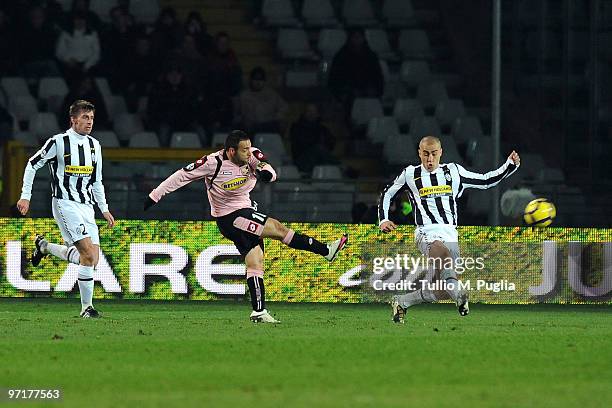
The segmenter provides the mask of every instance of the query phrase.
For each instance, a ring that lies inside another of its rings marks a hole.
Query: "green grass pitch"
[[[406,325],[394,325],[390,320],[390,308],[380,305],[268,304],[270,311],[283,321],[280,326],[258,325],[248,322],[249,304],[228,302],[96,302],[105,317],[96,321],[76,318],[79,300],[1,299],[0,304],[0,387],[33,388],[62,388],[64,401],[46,406],[71,407],[147,406],[166,407],[280,407],[531,407],[604,407],[612,400],[612,309],[608,306],[500,306],[472,305],[472,315],[462,319],[451,304],[420,306],[410,309]]]

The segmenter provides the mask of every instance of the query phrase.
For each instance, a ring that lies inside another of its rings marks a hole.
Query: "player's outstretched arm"
[[[387,185],[381,194],[379,199],[378,206],[379,227],[382,232],[391,232],[398,226],[389,220],[389,208],[393,199],[396,195],[406,185],[406,170],[404,170],[391,184]]]
[[[213,175],[216,167],[216,160],[210,156],[205,156],[190,164],[178,170],[167,178],[154,189],[153,189],[149,195],[144,198],[143,208],[146,210],[161,200],[165,194],[169,194],[186,185],[193,181],[205,178]]]
[[[470,171],[458,164],[456,165],[461,181],[462,188],[458,196],[461,196],[464,188],[487,189],[495,186],[503,180],[513,174],[517,170],[520,165],[520,157],[516,151],[512,151],[503,165],[496,169],[483,174]]]

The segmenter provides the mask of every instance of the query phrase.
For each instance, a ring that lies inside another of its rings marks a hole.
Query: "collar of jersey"
[[[89,135],[82,135],[75,131],[71,128],[70,128],[65,132],[68,134],[74,136],[78,138],[85,138]]]

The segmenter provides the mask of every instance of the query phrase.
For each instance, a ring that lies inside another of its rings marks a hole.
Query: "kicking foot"
[[[404,324],[404,319],[406,312],[407,309],[402,307],[399,303],[397,296],[394,296],[391,301],[390,303],[392,308],[393,315],[392,319],[394,323]]]
[[[272,315],[271,316],[265,308],[264,310],[263,310],[259,312],[253,311],[250,316],[250,320],[254,323],[281,323],[280,321],[275,319]]]
[[[469,297],[467,292],[465,291],[461,291],[463,292],[460,292],[458,297],[456,301],[457,308],[460,315],[463,316],[467,316],[469,313]]]
[[[101,317],[100,313],[91,306],[88,306],[82,313],[81,311],[80,317],[85,318],[99,318]]]
[[[34,267],[38,266],[43,258],[47,256],[45,252],[48,242],[42,235],[37,235],[35,242],[35,248],[30,259],[31,263]]]
[[[347,234],[343,234],[343,235],[340,239],[327,244],[327,245],[329,252],[325,257],[330,262],[335,260],[338,254],[345,246],[348,240],[348,236]]]

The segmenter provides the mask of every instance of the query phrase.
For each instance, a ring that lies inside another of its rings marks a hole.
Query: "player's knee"
[[[269,218],[268,221],[270,224],[273,236],[273,238],[279,239],[283,239],[286,235],[288,232],[290,230],[279,221],[273,218]]]
[[[80,262],[82,265],[91,266],[95,266],[97,262],[98,258],[98,252],[94,246],[92,246],[80,251],[79,250],[80,258]]]

